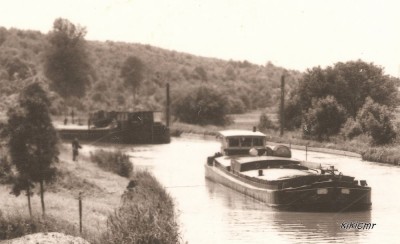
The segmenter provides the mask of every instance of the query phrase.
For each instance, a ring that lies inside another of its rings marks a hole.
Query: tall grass
[[[179,229],[174,211],[174,204],[172,199],[156,179],[149,173],[145,171],[135,172],[134,178],[137,184],[132,190],[127,190],[122,197],[122,205],[108,218],[107,225],[107,231],[102,237],[101,243],[119,244],[124,243],[153,244],[162,243],[168,244],[179,243],[180,239]]]
[[[70,235],[79,236],[79,232],[73,225],[66,221],[49,216],[45,218],[35,216],[31,218],[28,216],[24,216],[17,214],[9,215],[5,215],[0,212],[0,240],[6,240],[15,238],[34,233],[41,232],[59,232],[64,233]]]
[[[133,171],[133,166],[129,159],[128,155],[124,154],[120,151],[112,151],[98,150],[93,153],[90,154],[90,160],[93,162],[97,163],[99,167],[107,171],[108,171],[116,173],[121,176],[129,178],[131,175]]]
[[[373,148],[369,148],[362,153],[362,159],[364,160],[383,163],[398,165],[400,164],[400,151],[399,147],[371,147]]]

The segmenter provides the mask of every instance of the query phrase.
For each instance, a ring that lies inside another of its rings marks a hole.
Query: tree
[[[339,132],[342,125],[346,120],[346,114],[345,110],[336,100],[333,96],[328,96],[325,98],[312,101],[312,106],[304,116],[304,133],[307,135],[316,136],[320,141],[325,135],[328,139],[330,136],[336,134]]]
[[[54,21],[52,32],[48,34],[50,45],[46,53],[45,66],[44,70],[46,75],[52,82],[52,88],[62,96],[62,97],[67,98],[71,96],[82,97],[85,95],[86,89],[89,84],[93,76],[88,54],[86,48],[86,44],[84,37],[86,34],[86,30],[84,27],[76,26],[66,19],[59,18]]]
[[[289,130],[292,130],[301,126],[302,118],[302,110],[301,103],[299,100],[299,96],[297,96],[297,93],[295,89],[291,94],[290,98],[286,103],[284,110],[284,119],[285,117],[284,123],[284,127]],[[281,119],[279,115],[279,124]]]
[[[394,81],[390,76],[384,75],[382,69],[372,63],[367,63],[360,60],[343,63],[339,62],[332,67],[327,67],[325,70],[320,67],[315,67],[308,70],[300,81],[298,91],[303,111],[307,111],[311,107],[313,98],[323,98],[329,95],[335,97],[338,103],[342,105],[351,117],[355,118],[359,109],[363,106],[365,99],[369,96],[376,102],[391,107],[395,106],[397,101],[397,90]]]
[[[208,80],[207,73],[203,67],[199,66],[198,66],[194,69],[195,75],[195,76],[199,78],[202,82],[206,82]]]
[[[59,152],[57,146],[58,139],[56,130],[53,126],[49,113],[50,102],[45,91],[38,83],[32,83],[23,90],[19,98],[19,103],[16,108],[11,108],[8,112],[8,123],[9,147],[11,159],[19,174],[18,180],[15,185],[14,189],[17,194],[22,190],[26,190],[29,202],[30,190],[34,183],[40,183],[40,192],[42,212],[45,216],[44,193],[44,183],[52,180],[56,173],[53,163],[58,161],[58,156]]]
[[[187,123],[204,125],[208,124],[219,125],[223,125],[228,122],[226,115],[228,110],[226,100],[224,96],[219,92],[214,89],[202,86],[185,92],[183,96],[178,97],[176,101],[174,101],[174,113],[177,118],[182,121]]]
[[[13,57],[13,58],[8,59],[5,66],[9,76],[9,80],[14,80],[18,78],[21,79],[26,79],[29,75],[33,75],[33,72],[27,64],[22,61],[17,57]]]
[[[360,123],[351,117],[347,119],[347,120],[344,124],[341,129],[341,133],[345,138],[352,139],[357,136],[361,135],[363,132]]]
[[[133,102],[135,105],[135,99],[137,91],[140,86],[143,79],[143,74],[145,66],[144,65],[142,61],[138,58],[134,56],[129,56],[125,61],[121,69],[121,76],[123,79],[125,84],[130,87],[132,88],[133,96]]]
[[[378,145],[389,143],[396,137],[395,129],[392,121],[394,117],[390,110],[387,106],[376,103],[370,98],[367,98],[365,104],[359,112],[357,116],[357,120],[358,120],[364,133],[366,133],[372,137],[372,143]]]
[[[270,129],[274,129],[278,128],[276,126],[271,120],[266,113],[262,113],[259,118],[259,122],[258,127],[260,130]]]

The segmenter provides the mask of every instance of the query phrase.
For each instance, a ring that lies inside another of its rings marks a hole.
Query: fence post
[[[79,198],[78,196],[79,206],[79,222],[80,234],[82,234],[82,192],[79,192]]]

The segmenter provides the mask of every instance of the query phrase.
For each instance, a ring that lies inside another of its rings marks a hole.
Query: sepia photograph
[[[0,0],[0,180],[0,244],[191,244],[338,243],[399,243],[400,191],[396,189],[400,174],[400,4],[394,0],[295,0],[34,0]]]

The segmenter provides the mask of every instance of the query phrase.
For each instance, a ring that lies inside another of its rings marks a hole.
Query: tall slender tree
[[[57,146],[58,140],[57,133],[52,123],[49,113],[50,102],[46,93],[39,83],[32,83],[25,88],[20,95],[17,107],[13,108],[8,111],[8,121],[9,149],[12,162],[17,168],[19,175],[15,189],[17,192],[21,190],[26,190],[30,202],[30,190],[33,183],[39,183],[42,211],[44,217],[45,215],[44,190],[44,182],[52,181],[56,171],[54,165],[58,160],[59,151]]]
[[[52,88],[62,96],[62,97],[67,98],[72,96],[77,97],[81,97],[85,95],[86,89],[89,84],[91,79],[94,75],[90,63],[88,54],[86,48],[86,42],[84,38],[87,32],[85,28],[78,25],[75,25],[66,19],[59,18],[54,21],[53,30],[48,34],[50,45],[46,53],[45,66],[44,68],[46,76],[52,81]]]
[[[142,61],[138,58],[134,56],[129,56],[125,61],[121,69],[121,76],[123,79],[125,84],[130,87],[132,88],[133,98],[133,105],[135,105],[136,93],[142,82],[143,78],[144,69],[145,67]]]

